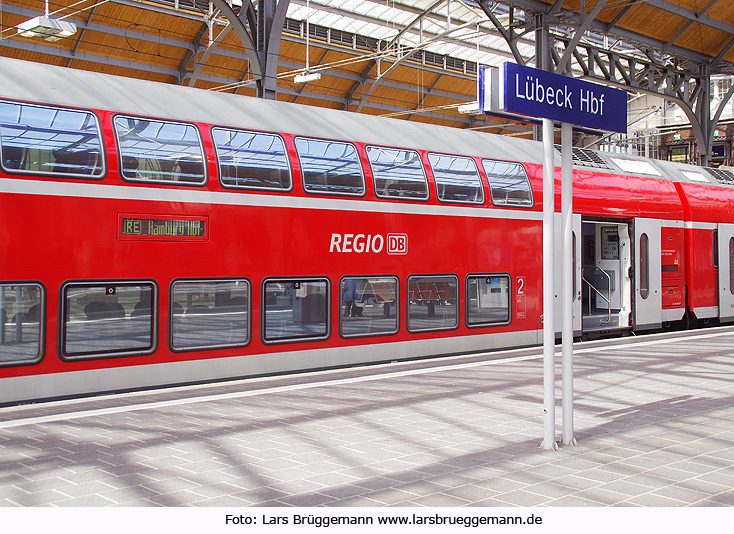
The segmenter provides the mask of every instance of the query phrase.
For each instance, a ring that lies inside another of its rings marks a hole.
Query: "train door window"
[[[730,280],[729,285],[730,291],[734,296],[734,237],[731,237],[729,243],[729,262]]]
[[[121,174],[124,179],[129,181],[177,183],[184,185],[203,185],[206,180],[204,152],[197,128],[191,124],[155,120],[122,116],[116,116],[114,120],[115,131],[121,160],[120,164]]]
[[[212,133],[219,166],[219,172],[220,180],[223,186],[247,189],[289,191],[292,187],[291,171],[284,142],[280,136],[273,134],[221,128],[213,128]]]
[[[267,343],[306,340],[316,340],[329,338],[329,281],[325,279],[268,279],[263,284],[263,309],[262,326],[263,340]]]
[[[407,200],[428,200],[429,194],[426,175],[420,156],[417,151],[382,147],[368,146],[366,150],[374,181],[375,192],[378,197],[385,198],[399,198]]]
[[[418,332],[454,329],[458,327],[459,316],[458,309],[458,277],[451,275],[441,275],[437,276],[412,276],[408,278],[407,325],[409,332]]]
[[[62,297],[61,354],[64,359],[84,359],[114,356],[151,354],[154,350],[156,343],[156,333],[155,329],[157,289],[153,282],[145,281],[101,281],[97,282],[67,282],[61,288]]]
[[[479,204],[484,203],[484,192],[481,179],[475,162],[472,158],[441,154],[429,154],[428,158],[434,177],[438,197],[440,201]]]
[[[713,268],[718,268],[718,258],[719,254],[718,249],[718,230],[713,230],[712,256]]]
[[[170,342],[173,350],[180,351],[245,346],[249,341],[250,284],[246,279],[223,280],[187,280],[176,280],[171,284],[170,329]]]
[[[466,284],[466,322],[469,327],[506,324],[510,323],[510,299],[511,287],[509,275],[485,274],[468,276]]]
[[[639,275],[640,295],[643,299],[647,299],[649,295],[649,236],[644,232],[640,237],[639,256]]]
[[[102,178],[105,172],[101,136],[98,120],[93,113],[82,111],[2,101],[0,105],[0,147],[2,167],[5,171],[27,174],[49,174],[85,178]]]
[[[345,277],[341,279],[340,290],[341,315],[340,320],[340,332],[343,337],[353,337],[396,334],[398,330],[398,281],[397,277]]]
[[[294,140],[299,159],[304,188],[308,193],[325,194],[335,194],[361,196],[365,191],[364,179],[356,147],[350,143],[299,137]]]
[[[489,183],[492,203],[497,206],[532,207],[534,203],[532,189],[524,167],[520,164],[508,162],[483,159],[482,163]]]
[[[1,283],[0,288],[0,366],[28,364],[38,362],[42,356],[42,340],[45,298],[43,287],[39,284],[33,283]]]

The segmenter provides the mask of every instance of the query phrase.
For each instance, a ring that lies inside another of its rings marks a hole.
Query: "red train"
[[[170,86],[0,58],[4,81],[0,90],[0,251],[0,404],[318,368],[532,345],[542,341],[541,306],[542,146],[531,141]],[[730,172],[577,149],[574,157],[575,267],[575,331],[586,336],[734,319],[734,176]]]

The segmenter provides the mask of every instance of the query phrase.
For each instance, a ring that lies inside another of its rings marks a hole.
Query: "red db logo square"
[[[408,250],[408,238],[407,234],[387,234],[387,253],[391,255],[406,255]]]

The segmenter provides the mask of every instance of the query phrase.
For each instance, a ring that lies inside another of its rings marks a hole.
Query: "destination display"
[[[152,216],[121,214],[119,218],[119,238],[139,238],[182,239],[207,240],[207,218],[167,218]]]

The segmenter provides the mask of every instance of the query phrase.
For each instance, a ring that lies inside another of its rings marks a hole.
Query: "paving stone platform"
[[[576,344],[575,352],[575,435],[579,444],[550,451],[539,448],[543,433],[542,351],[538,348],[123,394],[0,409],[0,506],[120,506],[401,507],[518,506],[593,507],[616,506],[666,507],[734,505],[734,327]],[[558,435],[560,439],[560,360],[558,356]]]

